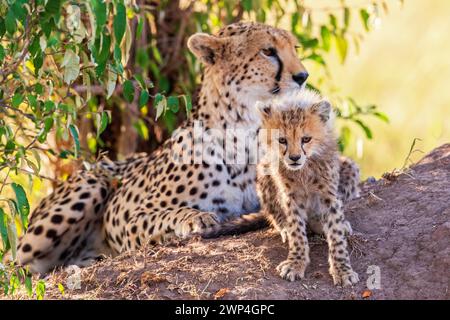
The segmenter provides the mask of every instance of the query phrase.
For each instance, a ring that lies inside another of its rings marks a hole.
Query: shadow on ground
[[[208,241],[196,239],[182,242],[173,242],[163,247],[146,248],[137,252],[127,253],[113,259],[107,259],[80,271],[79,275],[81,280],[79,289],[68,289],[68,280],[76,283],[77,273],[59,270],[47,278],[46,298],[100,299],[364,299],[450,299],[450,143],[433,151],[402,175],[391,175],[372,183],[364,183],[361,197],[346,205],[346,215],[351,222],[356,235],[351,238],[352,264],[362,280],[353,288],[334,287],[327,270],[327,243],[319,236],[310,238],[311,252],[311,262],[304,280],[291,283],[280,279],[274,269],[287,255],[286,246],[281,243],[280,237],[269,229],[236,237],[225,237]],[[64,297],[57,288],[58,282],[65,286]],[[374,289],[378,281],[381,289]]]

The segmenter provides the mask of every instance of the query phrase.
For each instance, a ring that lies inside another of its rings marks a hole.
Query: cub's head
[[[308,74],[297,55],[296,49],[298,45],[297,40],[292,34],[286,31],[261,24],[240,22],[226,26],[219,31],[217,35],[211,35],[203,33],[198,33],[191,36],[188,41],[188,46],[191,51],[205,66],[205,76],[204,83],[214,83],[222,96],[235,98],[238,102],[254,106],[254,101],[269,99],[276,95],[292,89],[297,89],[304,87]]]
[[[276,155],[285,166],[290,170],[299,170],[312,157],[318,156],[329,147],[336,145],[333,133],[333,112],[330,103],[313,91],[307,90],[304,90],[293,93],[289,93],[273,100],[269,102],[257,102],[257,109],[261,112],[262,122],[262,129],[266,129],[267,137],[268,151],[277,153]]]

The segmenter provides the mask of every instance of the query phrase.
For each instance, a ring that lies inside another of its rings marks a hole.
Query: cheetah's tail
[[[340,159],[340,170],[339,175],[340,175],[338,191],[340,198],[345,202],[353,199],[359,197],[360,191],[359,185],[360,179],[360,173],[358,165],[351,159],[342,156]]]
[[[242,216],[236,219],[222,223],[216,226],[211,227],[205,230],[201,234],[202,238],[208,239],[209,238],[216,238],[220,236],[233,235],[241,234],[265,228],[269,226],[269,223],[263,215],[259,213],[250,213]]]

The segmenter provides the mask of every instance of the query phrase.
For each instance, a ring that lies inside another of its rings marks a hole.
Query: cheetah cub
[[[313,91],[303,90],[294,94],[289,94],[267,103],[258,102],[257,106],[262,116],[262,128],[266,134],[261,144],[266,152],[258,165],[257,176],[257,189],[261,204],[261,211],[269,221],[280,233],[283,241],[288,240],[289,250],[287,259],[277,266],[277,270],[282,277],[291,281],[303,278],[306,268],[309,263],[309,249],[306,231],[306,222],[312,231],[325,234],[329,248],[329,270],[335,285],[349,286],[358,282],[358,275],[351,267],[347,245],[346,236],[352,232],[349,222],[344,217],[342,201],[358,195],[359,170],[351,160],[341,160],[337,148],[337,143],[333,131],[333,114],[330,104]]]

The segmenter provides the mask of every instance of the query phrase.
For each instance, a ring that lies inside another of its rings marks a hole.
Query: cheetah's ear
[[[221,38],[211,35],[204,33],[196,33],[189,38],[187,44],[188,47],[193,54],[206,65],[213,65],[217,60],[220,56],[222,49],[225,44],[225,40]]]
[[[311,110],[319,115],[320,119],[325,123],[327,123],[332,117],[332,110],[330,102],[326,100],[322,100],[311,107]]]
[[[263,119],[267,119],[267,118],[271,117],[272,113],[272,109],[270,104],[264,103],[260,101],[257,101],[255,105],[255,106],[260,113]]]

